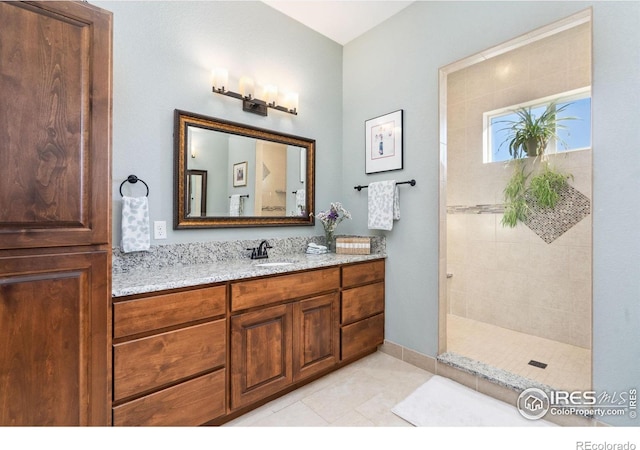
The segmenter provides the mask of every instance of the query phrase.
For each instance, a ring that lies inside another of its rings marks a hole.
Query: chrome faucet
[[[251,259],[263,259],[268,258],[267,248],[268,249],[272,248],[272,246],[266,241],[268,240],[263,240],[259,245],[257,248],[246,249],[252,251],[251,255]]]

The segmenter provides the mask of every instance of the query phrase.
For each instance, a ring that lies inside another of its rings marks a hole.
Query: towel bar
[[[416,183],[415,179],[408,180],[410,181],[397,182],[396,185],[405,184],[410,184],[411,186],[415,186],[416,184]],[[365,189],[369,187],[367,186],[357,185],[359,186],[354,186],[354,189],[360,191],[363,189]]]
[[[240,195],[241,198],[249,198],[249,195],[247,194],[243,194],[245,195]],[[231,198],[231,196],[228,197]]]

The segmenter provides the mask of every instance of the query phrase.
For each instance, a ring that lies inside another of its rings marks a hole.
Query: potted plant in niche
[[[502,225],[506,227],[515,227],[518,222],[524,222],[528,216],[530,198],[535,200],[538,206],[549,208],[554,208],[559,198],[559,192],[565,187],[572,175],[564,173],[550,166],[545,156],[546,147],[553,140],[566,148],[566,144],[558,134],[558,131],[567,128],[561,121],[577,119],[573,117],[561,117],[557,116],[568,107],[568,103],[558,107],[555,102],[551,102],[539,115],[530,107],[519,108],[513,112],[518,116],[515,120],[499,121],[508,125],[500,131],[507,131],[507,136],[499,148],[506,144],[513,161],[514,171],[512,176],[504,190],[505,209],[502,221]],[[536,158],[532,161],[533,169],[527,174],[523,160],[526,156]],[[526,184],[533,172],[537,172],[530,180],[529,185]]]

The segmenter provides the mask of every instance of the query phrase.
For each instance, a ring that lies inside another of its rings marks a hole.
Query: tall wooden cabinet
[[[111,310],[110,306],[111,254],[111,119],[112,13],[81,2],[0,2],[0,425],[107,425],[111,423]]]

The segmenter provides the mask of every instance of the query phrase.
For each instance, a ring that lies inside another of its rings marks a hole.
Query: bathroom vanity
[[[385,255],[330,255],[308,257],[302,254],[277,265],[246,260],[154,271],[151,281],[135,282],[135,274],[114,275],[113,321],[113,424],[117,426],[147,425],[151,426],[221,424],[300,386],[374,351],[384,340],[384,291]]]

